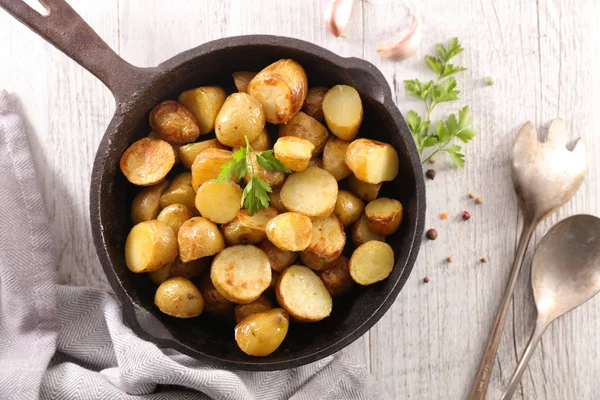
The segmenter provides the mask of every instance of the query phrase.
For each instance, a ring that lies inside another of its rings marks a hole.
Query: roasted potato
[[[272,148],[271,144],[271,140],[268,132],[265,127],[258,136],[257,138],[250,142],[250,145],[254,151],[264,151],[268,150]],[[240,149],[241,146],[235,146],[231,151],[235,152]],[[245,148],[245,143],[244,146]]]
[[[242,189],[235,182],[229,181],[218,183],[216,179],[211,179],[200,186],[196,194],[195,203],[197,209],[201,215],[216,223],[223,224],[232,221],[237,215],[240,210],[240,206],[242,195]]]
[[[352,175],[352,171],[347,167],[345,160],[346,151],[351,142],[340,139],[332,135],[328,140],[323,151],[323,168],[335,177],[338,182]]]
[[[226,99],[227,95],[224,89],[218,86],[208,86],[192,89],[181,93],[178,97],[178,102],[188,109],[195,116],[199,130],[201,136],[215,130],[215,122],[218,114]]]
[[[336,204],[334,209],[334,213],[338,218],[344,227],[348,227],[360,218],[365,208],[364,202],[354,194],[348,191],[340,190],[338,193]]]
[[[375,200],[377,197],[382,184],[381,183],[375,184],[366,183],[361,181],[352,175],[348,179],[348,183],[352,192],[365,201],[368,202]]]
[[[280,194],[283,204],[288,210],[300,213],[313,218],[324,218],[328,216],[333,212],[337,198],[338,188],[337,180],[328,172],[317,167],[309,167],[304,171],[291,174],[287,179],[282,187]]]
[[[403,213],[403,209],[402,205],[398,200],[387,198],[379,198],[367,204],[365,208],[365,214],[368,220],[368,227],[373,232],[382,235],[391,235],[397,231],[402,221]]]
[[[195,197],[196,195],[194,189],[191,184],[192,182],[192,174],[189,172],[184,172],[175,176],[168,188],[160,197],[160,205],[163,209],[172,204],[183,204],[191,210],[194,210],[195,206]]]
[[[272,189],[280,185],[284,182],[286,176],[284,172],[273,170],[269,171],[260,166],[256,160],[256,155],[253,151],[247,155],[248,170],[243,179],[246,184],[250,181],[253,176],[256,176],[269,184]]]
[[[213,285],[210,275],[208,275],[201,281],[200,288],[205,303],[204,312],[218,316],[224,316],[229,314],[233,310],[234,304],[222,296]]]
[[[356,221],[352,227],[351,233],[352,241],[355,246],[359,246],[368,241],[372,241],[373,240],[385,242],[385,236],[372,232],[369,228],[368,220],[365,214],[363,213],[360,218]]]
[[[280,272],[294,263],[298,256],[298,254],[292,251],[282,250],[268,240],[265,240],[257,244],[257,247],[264,251],[268,258],[272,269],[275,271]]]
[[[311,158],[314,145],[309,141],[298,137],[290,136],[279,137],[274,146],[274,154],[277,159],[288,168],[293,171],[302,171],[306,169]]]
[[[151,112],[149,118],[150,127],[164,140],[170,143],[179,144],[183,144],[195,141],[201,133],[195,117],[188,109],[176,101],[170,100],[161,103],[154,107]]]
[[[281,59],[263,69],[250,81],[247,88],[247,92],[261,103],[263,107],[267,121],[274,124],[282,124],[286,123],[299,111],[303,104],[307,93],[307,78],[304,69],[296,62],[290,59]]]
[[[278,308],[254,314],[246,318],[236,325],[235,330],[235,339],[240,349],[245,353],[251,356],[267,356],[274,352],[281,344],[286,337],[289,325],[289,315],[284,309]]]
[[[271,280],[271,269],[267,255],[260,249],[252,245],[236,245],[225,249],[214,258],[211,268],[210,276],[215,287],[223,297],[235,303],[244,304],[250,303],[254,301],[270,286]]]
[[[399,162],[398,155],[395,149],[389,144],[369,139],[356,139],[348,147],[346,153],[346,164],[353,173],[355,177],[364,182],[376,184],[386,181],[391,181],[397,176],[399,168]]]
[[[191,168],[196,157],[199,153],[208,148],[214,148],[227,150],[228,148],[215,139],[210,139],[195,143],[190,143],[179,147],[179,153],[180,159],[182,163],[187,169],[191,169]]]
[[[154,301],[157,307],[164,313],[171,316],[179,318],[191,318],[199,316],[202,312],[204,307],[204,303],[200,290],[189,280],[182,277],[173,277],[161,283],[156,292]]]
[[[294,265],[284,270],[281,274],[277,284],[276,295],[278,303],[292,316],[298,320],[304,322],[314,322],[322,320],[330,315],[332,308],[332,299],[324,284],[318,276],[310,269],[304,266]]]
[[[318,167],[322,169],[323,167],[323,161],[321,157],[312,157],[309,162],[308,165],[308,167],[314,166]]]
[[[120,169],[129,182],[139,186],[150,186],[163,181],[175,163],[175,154],[172,146],[164,140],[147,138],[143,138],[135,142],[125,150],[120,160]]]
[[[132,228],[126,239],[125,250],[126,265],[133,273],[151,272],[173,262],[177,256],[177,240],[173,231],[168,225],[163,222],[155,220],[140,222]]]
[[[212,222],[206,218],[202,217],[193,217],[185,222],[180,228],[178,233],[177,240],[179,247],[179,253],[182,262],[187,262],[204,257],[210,256],[219,253],[224,249],[225,245],[223,237],[217,226]]]
[[[319,276],[332,297],[335,297],[347,293],[354,286],[354,282],[349,272],[349,262],[348,258],[344,256],[340,256],[339,258],[332,262],[329,269],[319,272]]]
[[[312,154],[315,156],[321,154],[329,136],[328,129],[315,119],[302,112],[298,112],[291,120],[284,125],[279,125],[279,137],[291,136],[301,138],[310,141],[314,146]]]
[[[240,92],[247,93],[247,88],[250,81],[256,76],[257,72],[245,71],[240,71],[232,73],[232,75],[236,89]]]
[[[135,197],[131,206],[131,219],[134,225],[144,221],[156,219],[160,211],[160,197],[169,185],[169,181],[167,180],[160,183],[143,189]]]
[[[159,284],[170,278],[180,276],[189,279],[193,279],[200,276],[204,272],[207,267],[210,267],[210,258],[202,258],[185,263],[181,262],[179,256],[173,263],[166,265],[155,271],[149,272],[148,275],[154,283]]]
[[[184,205],[175,203],[177,204],[172,204],[164,208],[158,215],[157,220],[161,221],[167,224],[173,231],[175,235],[177,235],[182,224],[189,219],[193,217],[192,211]]]
[[[248,244],[256,244],[266,239],[266,228],[267,224],[270,220],[278,215],[278,211],[273,207],[268,207],[258,211],[255,215],[250,215],[247,210],[240,210],[235,218],[229,223],[222,225],[221,230],[227,245]]]
[[[255,140],[263,130],[265,126],[265,114],[259,101],[253,97],[245,93],[234,93],[227,97],[217,116],[215,124],[215,131],[217,140],[223,144],[229,146],[246,146],[245,136],[250,142]]]
[[[353,140],[357,134],[363,119],[363,109],[361,99],[359,94],[355,89],[350,86],[344,85],[336,85],[329,90],[323,98],[322,107],[324,118],[330,131],[339,138],[348,141]]]
[[[250,303],[246,304],[242,304],[235,307],[235,319],[237,324],[238,324],[247,317],[254,314],[266,311],[273,309],[273,304],[268,298],[263,295],[261,295],[258,299]]]
[[[303,112],[319,121],[323,123],[324,119],[322,108],[323,99],[325,95],[329,89],[325,87],[315,87],[308,89],[306,99],[302,109]]]
[[[223,165],[233,160],[232,152],[227,150],[212,148],[207,148],[198,154],[193,162],[191,170],[192,178],[192,186],[196,192],[200,186],[207,181],[213,179],[217,179],[222,169]],[[234,176],[233,180],[237,180]]]
[[[312,234],[312,223],[309,217],[295,212],[286,212],[270,220],[267,224],[266,231],[268,240],[282,250],[292,251],[301,251],[307,248],[311,242]]]
[[[178,165],[180,162],[179,151],[179,147],[180,149],[181,145],[170,143],[174,151],[175,159],[174,165]],[[160,136],[156,133],[153,131],[146,137],[149,138],[154,139],[158,139],[162,140]]]
[[[390,275],[394,266],[394,253],[390,245],[381,241],[371,240],[361,245],[355,249],[350,259],[349,266],[349,271],[352,278],[355,282],[361,285],[369,285],[383,280]]]
[[[281,200],[280,192],[281,190],[281,185],[280,187],[274,188],[270,194],[269,192],[270,204],[271,206],[277,209],[280,213],[288,211],[283,204]]]
[[[346,242],[346,237],[342,223],[338,219],[335,215],[330,215],[328,218],[312,221],[312,238],[310,244],[305,250],[301,252],[300,257],[306,266],[312,269],[317,270],[325,269],[323,264],[333,261],[340,256]]]

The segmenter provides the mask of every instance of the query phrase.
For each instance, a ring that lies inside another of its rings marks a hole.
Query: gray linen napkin
[[[386,399],[385,392],[364,369],[343,352],[307,366],[279,372],[245,372],[221,370],[169,349],[162,349],[137,337],[123,322],[120,305],[112,295],[95,289],[56,285],[56,261],[45,208],[39,188],[27,137],[15,101],[6,92],[0,91],[0,170],[3,176],[0,180],[0,399],[7,399],[241,399],[332,399]]]

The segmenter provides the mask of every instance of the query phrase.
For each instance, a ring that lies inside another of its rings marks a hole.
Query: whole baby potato
[[[131,219],[134,225],[144,221],[155,219],[158,215],[161,208],[159,199],[168,186],[170,181],[165,180],[158,184],[145,188],[136,195],[131,206]]]
[[[185,222],[180,228],[178,233],[177,240],[179,247],[180,257],[183,262],[188,262],[196,259],[213,255],[219,253],[224,249],[225,245],[223,237],[216,224],[204,217],[193,217]]]
[[[256,139],[261,133],[265,126],[265,116],[262,106],[257,99],[245,93],[235,93],[227,97],[217,116],[215,124],[215,131],[217,139],[223,144],[227,146],[246,146],[246,138],[250,142]]]
[[[322,106],[323,99],[325,95],[329,89],[325,87],[313,87],[308,90],[306,98],[302,111],[315,119],[320,122],[324,121]]]
[[[173,178],[172,182],[160,197],[160,207],[165,208],[172,204],[183,204],[191,210],[194,210],[194,206],[195,192],[192,186],[192,176],[190,172],[182,172]]]
[[[235,307],[235,315],[236,323],[239,323],[246,318],[251,315],[261,312],[267,311],[273,308],[272,302],[265,296],[261,295],[258,299],[250,303],[246,304],[242,304]]]
[[[193,216],[192,212],[189,208],[182,204],[174,203],[176,204],[171,204],[162,210],[157,217],[157,220],[164,222],[171,228],[176,235],[177,235],[182,224]]]
[[[202,313],[204,306],[204,302],[201,294],[199,290],[192,282],[185,278],[181,277],[173,277],[160,284],[155,295],[155,304],[162,312],[168,315],[179,318],[191,318],[196,317]]]
[[[161,103],[154,107],[149,116],[149,123],[153,130],[165,141],[176,144],[183,144],[195,141],[200,134],[200,130],[197,124],[197,120],[189,110],[177,102],[172,100],[168,100]]]
[[[289,316],[284,309],[278,308],[254,314],[247,317],[235,326],[235,340],[242,351],[247,354],[253,356],[267,356],[274,352],[281,344],[287,335],[289,324]]]
[[[133,227],[127,237],[125,245],[125,255],[127,268],[135,273],[150,272],[159,269],[163,266],[172,263],[177,258],[177,241],[174,232],[168,225],[161,221],[155,220],[150,220],[139,223]]]
[[[218,114],[227,96],[225,90],[218,86],[207,86],[193,89],[181,93],[178,98],[178,102],[187,108],[195,117],[200,131],[200,135],[206,134],[215,129],[215,122]]]

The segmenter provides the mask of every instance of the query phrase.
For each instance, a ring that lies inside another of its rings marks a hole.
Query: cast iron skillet
[[[390,89],[384,77],[371,63],[355,58],[344,58],[308,42],[290,38],[262,35],[233,37],[210,42],[180,54],[154,68],[139,68],[131,65],[116,55],[64,0],[42,0],[49,14],[44,17],[20,0],[0,0],[0,6],[100,79],[113,93],[116,103],[115,114],[102,140],[94,162],[90,192],[90,211],[92,232],[98,255],[109,282],[123,305],[124,320],[136,334],[161,346],[172,348],[195,358],[232,369],[259,370],[274,370],[295,367],[321,359],[341,349],[360,337],[377,322],[393,303],[408,277],[416,259],[422,237],[425,212],[425,189],[419,157],[406,123],[393,102]],[[258,70],[281,58],[293,58],[305,68],[311,86],[343,83],[356,87],[363,101],[365,118],[359,135],[391,143],[400,155],[400,172],[395,181],[384,184],[381,194],[400,199],[404,207],[404,219],[400,230],[387,241],[394,249],[396,262],[392,275],[384,281],[371,286],[358,288],[348,295],[335,301],[332,316],[316,324],[294,324],[281,347],[272,355],[262,358],[249,357],[239,350],[233,338],[233,325],[205,316],[190,320],[172,318],[159,312],[153,304],[155,287],[147,277],[133,274],[126,268],[124,260],[124,242],[131,227],[129,208],[136,189],[128,183],[118,168],[120,156],[129,144],[149,134],[148,115],[153,106],[166,99],[173,99],[182,91],[202,85],[218,84],[233,92],[231,73],[240,70]]]

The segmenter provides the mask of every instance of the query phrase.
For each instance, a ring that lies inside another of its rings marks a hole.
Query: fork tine
[[[548,142],[561,147],[566,147],[568,139],[568,133],[567,128],[565,124],[562,119],[557,118],[552,121],[548,134]]]

